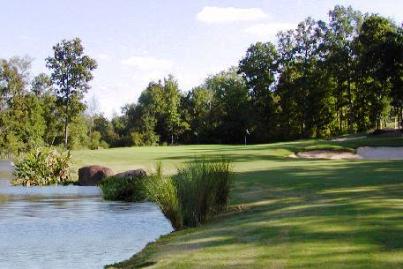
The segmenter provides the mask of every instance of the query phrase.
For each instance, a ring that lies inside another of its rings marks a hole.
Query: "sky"
[[[45,65],[45,58],[52,54],[52,46],[64,39],[81,38],[87,54],[96,59],[98,65],[86,99],[88,103],[96,103],[98,110],[108,117],[120,112],[120,108],[125,104],[136,102],[140,94],[151,80],[159,80],[171,73],[177,78],[181,91],[188,91],[193,87],[201,84],[206,77],[237,64],[244,54],[249,45],[258,41],[276,41],[275,35],[278,31],[293,28],[306,17],[326,20],[328,11],[338,4],[352,7],[363,12],[377,13],[390,18],[400,24],[403,20],[403,0],[353,0],[349,1],[323,0],[301,0],[219,1],[140,0],[0,0],[1,13],[0,18],[0,59],[28,55],[33,58],[31,76],[42,72],[49,73]]]

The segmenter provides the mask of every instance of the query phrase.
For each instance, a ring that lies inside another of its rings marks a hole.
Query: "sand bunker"
[[[365,136],[359,136],[355,137],[340,137],[332,139],[331,141],[340,142],[346,141],[350,141],[364,139],[367,137]]]
[[[352,152],[347,151],[343,151],[323,150],[312,150],[308,151],[295,153],[292,157],[310,159],[329,159],[333,160],[346,159],[360,159],[359,156]]]
[[[403,147],[359,147],[355,153],[347,151],[323,150],[314,150],[302,152],[299,152],[290,157],[312,159],[325,159],[338,160],[342,159],[359,160],[361,159],[366,160],[403,160]]]

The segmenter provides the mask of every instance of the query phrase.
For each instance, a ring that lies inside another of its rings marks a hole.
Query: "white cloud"
[[[205,6],[197,15],[197,20],[207,23],[226,23],[242,21],[253,21],[268,17],[261,8],[245,8],[225,7],[223,8],[219,7],[215,7]]]
[[[121,61],[122,64],[125,65],[129,66],[134,67],[139,70],[146,71],[160,70],[164,70],[168,71],[173,68],[173,62],[169,60],[165,59],[160,59],[152,57],[142,56],[133,56],[128,58]]]
[[[280,31],[282,31],[296,28],[297,24],[295,23],[278,23],[272,22],[274,23],[262,23],[256,24],[244,29],[244,32],[255,35],[261,37],[273,37]]]

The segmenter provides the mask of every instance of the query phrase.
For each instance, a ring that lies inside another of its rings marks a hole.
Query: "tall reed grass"
[[[150,176],[143,181],[144,185],[145,192],[148,199],[156,203],[160,208],[165,216],[165,217],[169,219],[174,229],[177,230],[181,229],[183,225],[182,204],[179,198],[176,185],[174,180],[172,177],[164,176],[162,172],[162,164],[158,162],[156,172],[154,175]]]
[[[193,227],[205,222],[209,218],[226,209],[228,204],[232,179],[231,166],[229,161],[224,159],[217,160],[199,159],[186,164],[183,168],[179,169],[178,174],[172,177],[163,176],[161,164],[157,165],[157,173],[144,180],[144,187],[148,199],[158,204],[165,216],[169,219],[176,230],[186,227]]]

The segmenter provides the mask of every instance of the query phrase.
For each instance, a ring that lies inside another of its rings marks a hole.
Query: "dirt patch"
[[[323,159],[338,160],[342,159],[353,160],[403,160],[403,147],[359,147],[356,152],[356,153],[348,151],[332,150],[314,150],[299,152],[290,156],[295,158],[316,159]]]

